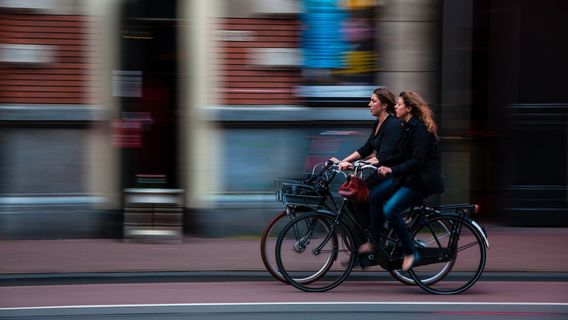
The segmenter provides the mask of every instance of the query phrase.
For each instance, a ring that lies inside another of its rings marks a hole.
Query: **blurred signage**
[[[150,112],[122,112],[122,120],[114,120],[112,123],[112,145],[117,148],[134,149],[143,148],[142,137],[143,131],[148,131],[154,123],[154,120]]]
[[[254,35],[251,31],[233,30],[219,30],[215,32],[215,39],[218,41],[232,41],[230,42],[237,41],[235,42],[251,41],[254,39]]]
[[[348,49],[345,37],[342,34],[342,26],[348,18],[347,11],[339,5],[339,1],[304,0],[304,7],[305,11],[302,17],[304,28],[302,36],[302,45],[304,56],[304,67],[309,68],[340,68],[344,66],[342,57]]]
[[[375,14],[377,1],[371,0],[303,0],[304,5],[302,43],[302,47],[304,62],[303,67],[304,85],[296,89],[298,96],[303,97],[309,102],[320,103],[325,102],[334,103],[333,99],[340,100],[351,105],[358,104],[362,98],[367,99],[372,91],[376,87],[375,78],[377,68]],[[360,98],[350,100],[347,98]]]
[[[0,0],[0,8],[18,9],[23,10],[52,10],[56,8],[56,0]]]
[[[378,86],[352,86],[346,85],[344,86],[300,86],[296,88],[296,95],[301,97],[324,98],[331,98],[335,97],[340,98],[348,97],[353,98],[369,98],[372,92]]]
[[[0,44],[0,62],[24,64],[46,64],[55,62],[53,46],[47,45],[18,44],[17,44]]]
[[[250,53],[250,60],[251,64],[260,66],[283,67],[297,67],[301,65],[301,60],[299,50],[296,48],[251,48]]]
[[[142,80],[143,72],[141,71],[117,70],[113,70],[112,82],[113,86],[113,96],[118,97],[142,97]]]
[[[137,149],[142,147],[142,122],[138,121],[126,120],[115,120],[111,122],[112,132],[111,138],[113,147],[119,148],[132,149]]]
[[[256,0],[254,4],[253,10],[257,13],[263,14],[278,15],[287,15],[296,14],[300,13],[299,2],[296,0]]]

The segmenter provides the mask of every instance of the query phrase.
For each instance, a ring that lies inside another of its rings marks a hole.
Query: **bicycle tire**
[[[351,272],[355,263],[356,254],[354,249],[355,243],[350,230],[342,221],[335,225],[335,216],[319,213],[308,213],[297,217],[285,226],[278,238],[276,246],[276,258],[278,269],[289,284],[303,291],[310,292],[323,292],[334,288],[343,282]],[[343,271],[331,270],[340,255],[349,257],[346,263],[341,263],[336,269],[346,267]],[[297,281],[298,275],[305,274],[318,277],[318,281],[302,282]],[[322,252],[330,255],[322,259],[318,257]],[[308,262],[310,258],[324,261]],[[313,250],[307,250],[307,246],[314,246]],[[315,269],[315,273],[306,269]]]
[[[465,291],[473,286],[480,277],[483,272],[487,258],[487,248],[485,244],[484,237],[476,227],[470,222],[462,217],[455,215],[444,215],[431,218],[425,223],[423,223],[413,231],[412,238],[415,240],[428,233],[432,234],[432,240],[438,244],[438,249],[442,258],[445,251],[452,260],[452,268],[443,278],[433,283],[425,283],[421,278],[421,273],[428,273],[429,264],[411,268],[409,272],[416,284],[429,293],[445,295],[457,294]],[[444,230],[437,230],[430,224],[433,222],[440,222],[436,225],[442,224],[451,230],[451,234],[446,234]],[[452,237],[457,236],[457,243],[454,253],[450,245]],[[472,256],[464,256],[467,254]]]
[[[453,264],[453,260],[448,262],[443,266],[441,266],[438,272],[430,275],[428,277],[421,279],[423,283],[431,285],[441,280],[451,271]],[[388,271],[390,275],[398,281],[406,285],[416,285],[415,281],[409,273],[405,272],[400,269],[390,269],[386,271]],[[393,241],[388,239],[397,239],[393,237],[397,236],[396,235],[393,229],[390,229],[384,242],[391,242]],[[411,230],[411,234],[413,234],[417,228],[415,225]],[[415,243],[415,246],[419,246],[421,243]],[[385,248],[387,244],[389,243],[385,243]],[[431,217],[427,218],[431,220]]]
[[[262,233],[260,243],[260,248],[261,258],[264,265],[266,269],[273,278],[283,283],[288,283],[282,276],[278,270],[275,261],[274,255],[274,251],[269,249],[271,247],[268,243],[272,238],[272,234],[277,230],[273,230],[278,223],[282,221],[283,218],[287,216],[286,211],[282,211],[272,218],[265,227]],[[274,262],[273,262],[271,258],[274,258]]]
[[[280,212],[271,219],[264,229],[261,236],[260,247],[261,259],[266,269],[274,279],[286,284],[289,284],[283,277],[277,268],[275,256],[275,245],[280,230],[299,213],[305,213],[310,211],[302,210],[292,210],[288,215],[285,210]],[[317,278],[310,279],[295,279],[300,282],[304,281],[308,282],[317,280]],[[285,220],[286,216],[290,218],[288,221]],[[274,246],[270,244],[274,242]]]

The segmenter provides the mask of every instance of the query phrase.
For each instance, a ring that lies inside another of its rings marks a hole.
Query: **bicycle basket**
[[[322,191],[317,189],[315,186],[306,184],[301,181],[284,179],[277,179],[275,182],[275,187],[276,199],[283,202],[287,205],[293,205],[317,207],[321,207],[325,201],[326,196]]]

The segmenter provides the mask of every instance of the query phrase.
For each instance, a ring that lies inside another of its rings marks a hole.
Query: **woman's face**
[[[395,106],[395,111],[396,117],[402,120],[407,121],[412,117],[411,112],[410,114],[411,108],[411,107],[406,106],[402,97],[398,97],[397,99],[397,103]]]
[[[382,114],[385,110],[387,106],[387,104],[382,104],[381,102],[378,98],[376,94],[372,94],[370,101],[368,105],[369,106],[371,115],[377,117]]]

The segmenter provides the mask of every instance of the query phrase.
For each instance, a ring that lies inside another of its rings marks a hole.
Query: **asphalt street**
[[[353,319],[367,319],[381,315],[389,319],[413,319],[419,316],[426,319],[470,319],[473,315],[477,319],[568,319],[568,281],[481,281],[465,293],[451,296],[429,295],[417,287],[404,285],[391,281],[347,281],[337,288],[326,293],[307,293],[274,281],[234,282],[142,283],[11,286],[0,287],[1,306],[0,319],[151,319],[281,319],[338,319],[347,317]]]

